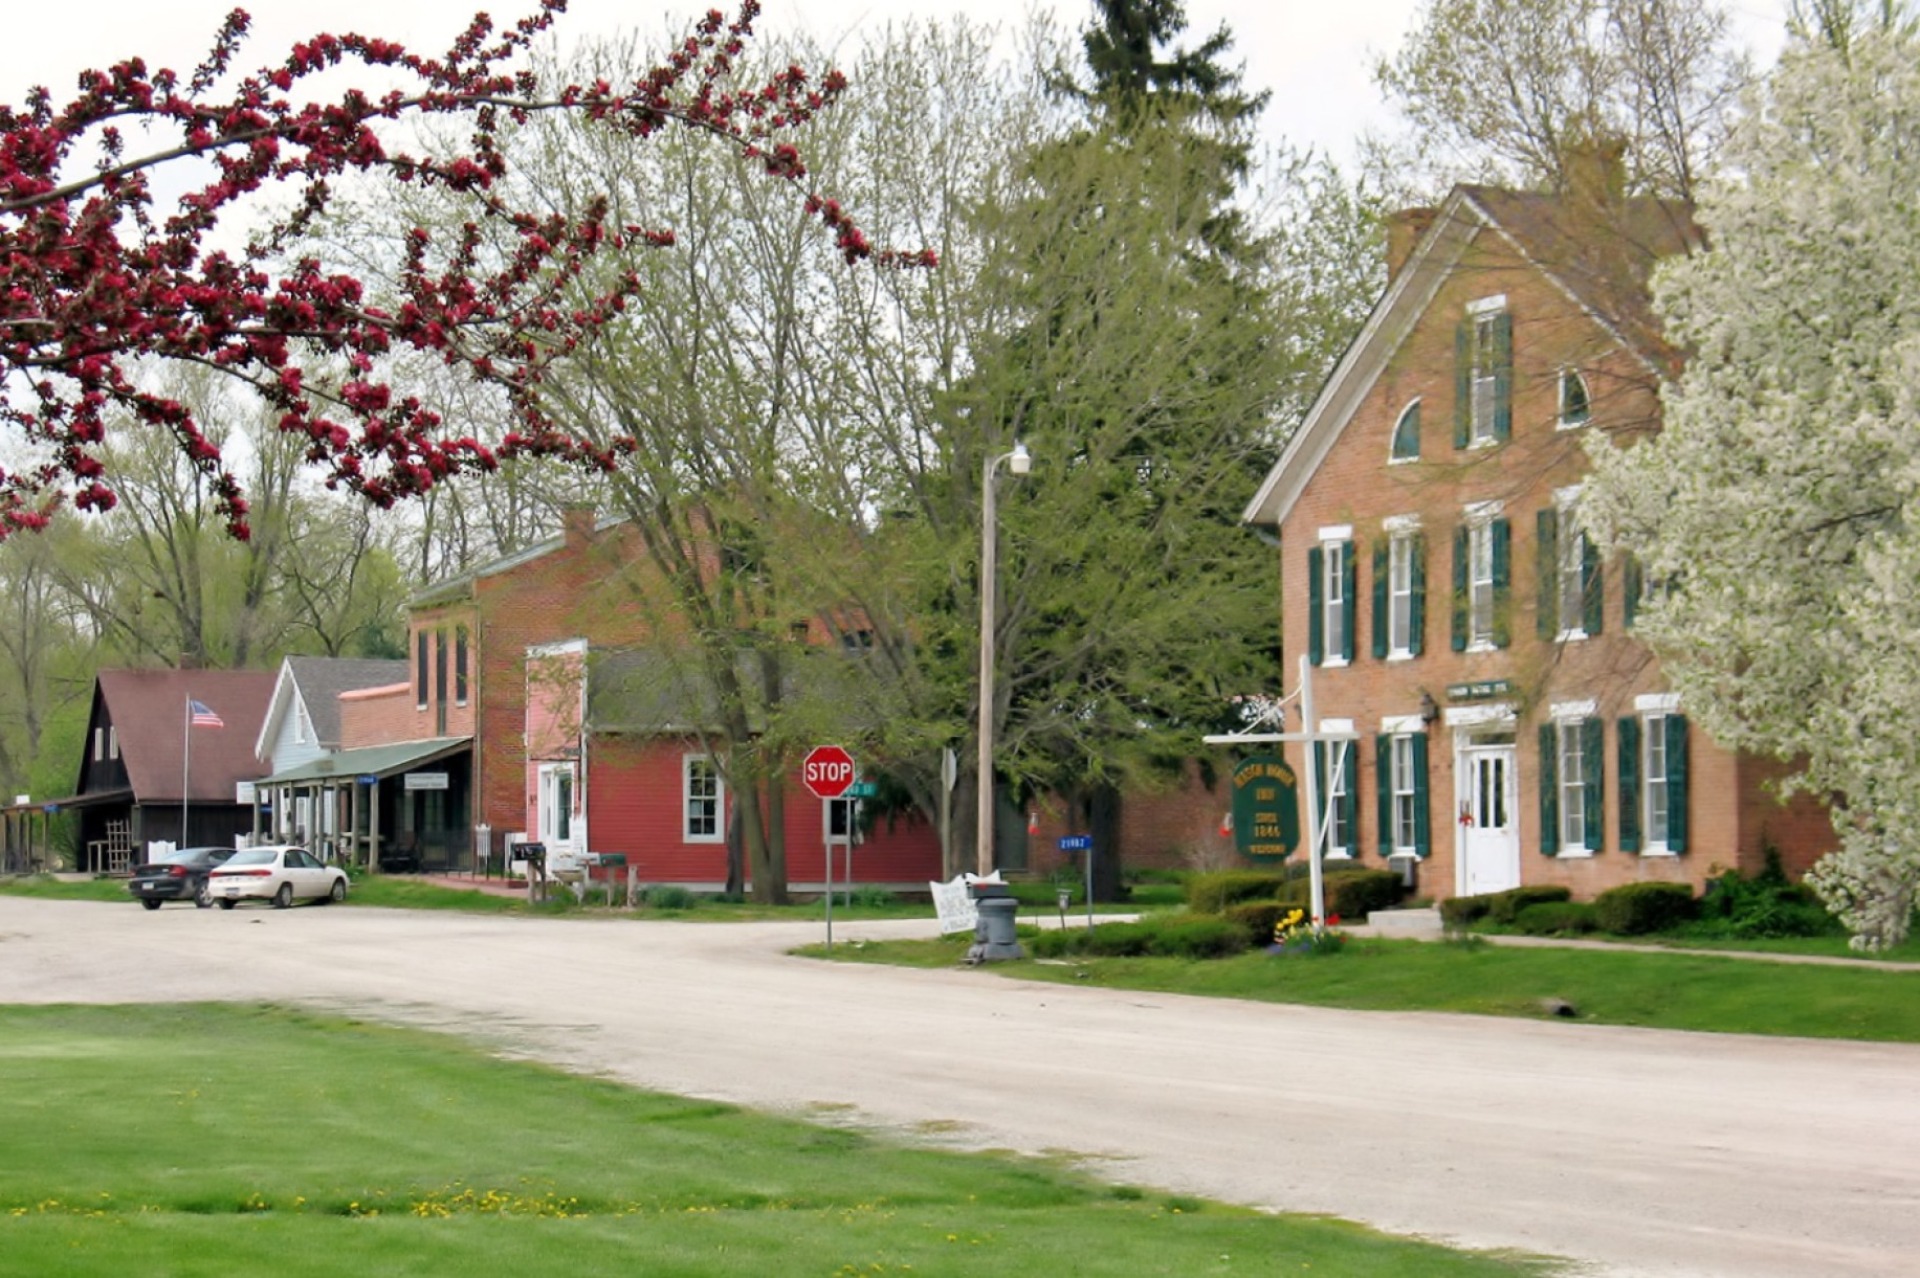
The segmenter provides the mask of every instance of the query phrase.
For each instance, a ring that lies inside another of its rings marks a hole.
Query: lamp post
[[[983,470],[982,522],[981,601],[978,722],[976,872],[984,877],[994,871],[993,712],[995,682],[994,665],[994,637],[997,561],[995,474],[1002,461],[1008,463],[1009,472],[1022,477],[1031,470],[1031,458],[1024,444],[1017,443],[1012,451],[989,459]]]

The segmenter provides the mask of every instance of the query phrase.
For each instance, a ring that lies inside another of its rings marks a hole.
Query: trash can
[[[1018,903],[1008,886],[996,883],[976,883],[969,885],[969,893],[975,902],[977,913],[974,944],[968,952],[967,961],[972,964],[1022,958],[1026,955],[1017,938],[1015,919]]]

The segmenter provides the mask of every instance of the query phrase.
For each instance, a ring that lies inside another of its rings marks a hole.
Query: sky
[[[240,61],[246,69],[281,60],[291,43],[325,30],[385,37],[424,52],[441,53],[478,8],[488,8],[502,24],[533,8],[530,0],[330,0],[322,6],[299,0],[70,0],[19,6],[0,45],[0,103],[18,104],[32,84],[46,84],[60,101],[78,72],[137,54],[153,65],[188,72],[202,60],[225,14],[238,5],[250,11],[256,25]],[[1250,88],[1272,90],[1264,127],[1269,135],[1350,160],[1353,139],[1366,128],[1388,129],[1394,120],[1371,80],[1373,63],[1396,50],[1424,6],[1423,0],[1188,0],[1189,35],[1196,40],[1227,23]],[[830,42],[856,42],[896,19],[966,15],[972,22],[1022,28],[1032,0],[764,0],[760,31],[807,30]],[[675,16],[686,26],[710,5],[672,0],[571,0],[561,27],[564,38],[633,30],[665,37]],[[1733,0],[1727,6],[1740,37],[1765,65],[1777,50],[1788,0]],[[1058,0],[1040,5],[1076,28],[1092,17],[1089,0]]]

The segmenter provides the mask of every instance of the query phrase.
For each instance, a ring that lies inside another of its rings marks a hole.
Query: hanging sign
[[[1237,851],[1254,861],[1285,859],[1301,844],[1297,779],[1293,769],[1278,755],[1259,755],[1246,758],[1235,768],[1232,778],[1232,828]]]

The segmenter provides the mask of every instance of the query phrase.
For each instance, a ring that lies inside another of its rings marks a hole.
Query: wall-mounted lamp
[[[1423,722],[1430,725],[1440,717],[1440,709],[1429,692],[1422,690],[1420,702],[1420,717]]]

